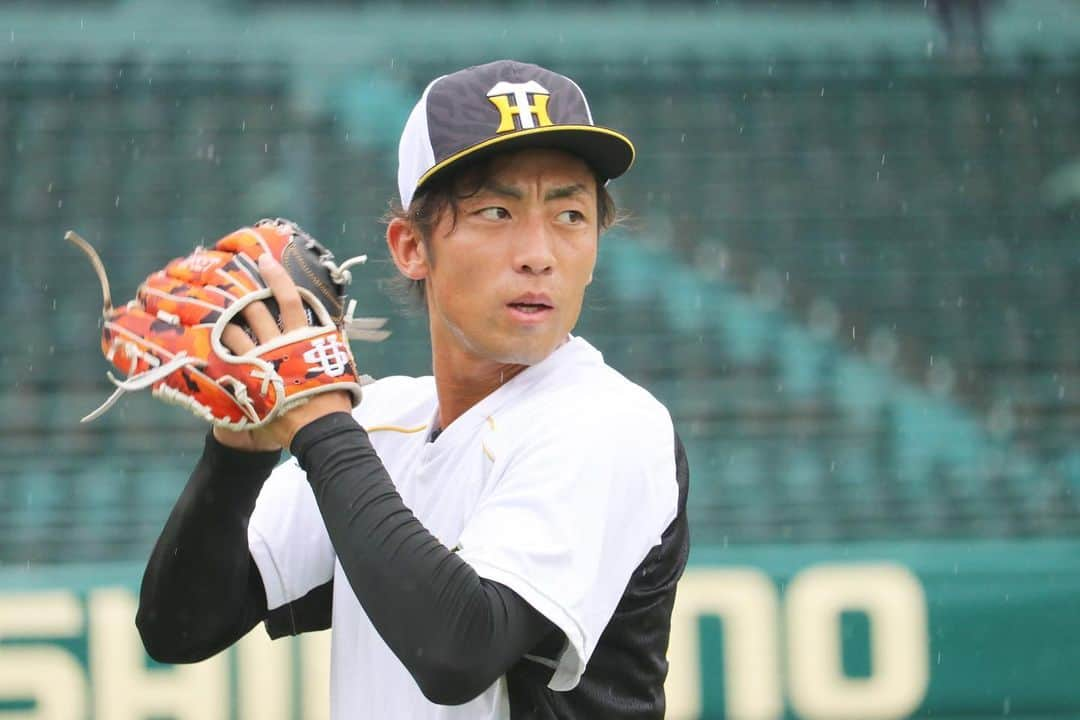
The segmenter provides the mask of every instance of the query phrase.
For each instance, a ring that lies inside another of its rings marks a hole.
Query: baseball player
[[[387,377],[365,386],[357,408],[344,391],[319,394],[256,431],[215,428],[154,549],[143,579],[137,625],[149,654],[162,662],[194,662],[218,653],[262,621],[272,637],[332,628],[331,703],[333,718],[487,719],[524,718],[662,718],[666,657],[674,592],[688,554],[686,457],[667,410],[648,393],[612,369],[585,339],[572,335],[596,261],[599,235],[613,220],[613,206],[604,184],[630,168],[635,150],[625,135],[594,124],[584,94],[571,79],[534,65],[502,60],[439,77],[428,85],[402,131],[398,176],[400,200],[385,236],[399,272],[417,287],[429,315],[433,377]],[[280,264],[265,256],[258,265],[280,308],[280,322],[259,302],[243,314],[261,344],[308,322],[295,286]],[[237,354],[255,345],[246,332],[231,327],[222,340]],[[304,361],[327,364],[336,360],[326,353]],[[282,447],[292,458],[278,466]]]

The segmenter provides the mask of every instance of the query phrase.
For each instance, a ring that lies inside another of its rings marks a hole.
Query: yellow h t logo
[[[496,134],[516,130],[517,126],[514,121],[514,115],[518,117],[521,129],[549,126],[553,124],[547,112],[547,105],[551,94],[545,88],[535,81],[524,83],[510,83],[503,81],[496,84],[487,94],[488,98],[500,112],[500,124],[496,130]],[[532,104],[528,101],[530,93],[533,98]]]

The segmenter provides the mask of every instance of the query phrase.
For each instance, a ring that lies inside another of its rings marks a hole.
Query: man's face
[[[570,154],[553,150],[528,150],[496,158],[488,181],[473,195],[459,202],[456,220],[449,208],[442,213],[431,234],[426,290],[433,343],[437,352],[459,350],[478,360],[527,365],[537,364],[558,347],[576,324],[597,257],[598,236],[596,180],[586,164]]]

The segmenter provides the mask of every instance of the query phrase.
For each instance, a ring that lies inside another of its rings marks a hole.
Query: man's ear
[[[411,280],[422,280],[428,277],[429,266],[427,249],[418,230],[413,224],[402,218],[395,218],[387,225],[386,238],[389,251],[399,271],[407,278]]]

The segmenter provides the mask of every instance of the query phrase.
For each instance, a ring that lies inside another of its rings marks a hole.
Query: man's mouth
[[[515,302],[508,305],[513,308],[522,312],[529,313],[536,313],[551,309],[551,306],[543,303],[519,303]]]
[[[507,304],[509,308],[524,315],[535,316],[541,315],[549,311],[553,310],[554,306],[549,296],[538,293],[526,293],[516,298]]]

